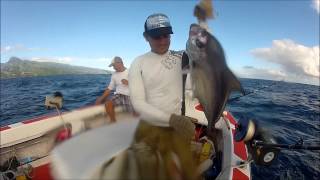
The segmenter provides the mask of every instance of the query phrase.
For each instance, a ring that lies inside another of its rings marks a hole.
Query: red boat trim
[[[41,116],[29,119],[16,123],[1,127],[0,126],[0,131],[3,131],[11,128],[14,127],[16,127],[23,124],[28,124],[39,121],[54,117],[58,116],[58,113],[51,113],[53,114],[44,115],[46,116]],[[87,106],[81,107],[77,109],[74,110],[81,110],[89,108],[94,106],[96,105],[89,105]],[[64,112],[62,113],[60,114],[62,115],[67,113],[69,112]],[[13,126],[11,127],[9,126]]]
[[[25,124],[29,124],[35,122],[46,119],[57,116],[59,115],[56,113],[53,114],[44,116],[37,117],[30,119],[22,121],[21,123]]]
[[[238,156],[243,160],[247,160],[248,157],[245,145],[243,141],[238,142],[234,141],[234,153]],[[235,133],[235,131],[233,128],[232,131],[233,137]]]
[[[45,164],[34,168],[32,174],[31,173],[32,180],[54,180],[53,176],[51,174],[50,166],[49,164]]]
[[[232,180],[249,180],[249,177],[237,168],[233,168],[233,171]]]
[[[237,156],[243,160],[247,160],[248,157],[247,152],[245,145],[243,141],[237,142],[233,140],[234,148],[234,152]],[[235,126],[236,126],[237,122],[236,121],[232,115],[231,113],[227,112],[226,113],[226,117],[229,121],[229,122]],[[235,130],[236,129],[232,129],[232,134],[234,138]]]
[[[232,115],[232,114],[226,111],[226,116],[228,120],[229,120],[231,124],[235,125],[238,123],[236,121]]]
[[[6,126],[2,126],[4,127],[0,127],[0,131],[3,131],[11,128],[12,127]]]
[[[25,120],[21,122],[14,123],[9,125],[0,127],[0,131],[2,131],[16,127],[24,124],[28,124],[39,121],[54,117],[58,116],[58,113],[51,113],[53,114],[44,115],[46,116],[41,116]],[[66,113],[69,113],[67,112],[63,112],[62,115]]]
[[[195,108],[196,110],[204,112],[202,111],[204,111],[203,107],[200,103],[196,105]]]

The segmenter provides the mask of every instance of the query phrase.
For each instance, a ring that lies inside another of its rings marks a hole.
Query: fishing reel
[[[270,136],[269,138],[266,133],[255,124],[253,120],[249,120],[243,119],[236,124],[236,130],[234,136],[235,141],[238,142],[243,141],[246,143],[248,150],[252,157],[256,165],[270,166],[278,156],[279,151],[281,150],[279,148],[275,147],[264,146],[263,143],[275,143],[274,138],[273,140]],[[256,143],[258,142],[264,142],[262,143]]]
[[[54,93],[53,96],[46,96],[45,101],[45,105],[46,109],[56,108],[61,109],[63,104],[63,96],[61,92],[58,91]]]

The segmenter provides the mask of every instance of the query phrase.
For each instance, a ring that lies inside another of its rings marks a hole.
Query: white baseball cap
[[[115,56],[112,60],[109,66],[110,67],[112,67],[113,66],[115,62],[119,62],[123,63],[122,59],[118,56]]]

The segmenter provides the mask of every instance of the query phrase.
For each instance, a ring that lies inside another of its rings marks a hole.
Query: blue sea
[[[295,144],[301,137],[306,145],[320,145],[320,90],[319,86],[262,80],[246,79],[241,79],[241,82],[246,92],[250,94],[228,104],[227,109],[238,119],[254,119],[261,126],[268,131],[278,143]],[[101,95],[111,79],[109,75],[64,75],[62,76],[36,77],[30,77],[1,80],[1,110],[0,125],[2,126],[45,114],[53,113],[53,110],[46,110],[44,106],[45,95],[51,95],[56,91],[60,91],[64,96],[64,106],[66,110],[70,110],[84,106],[94,104],[97,97]],[[279,155],[278,159],[269,167],[265,167],[252,164],[253,179],[264,179],[268,180],[277,179],[303,179],[307,180],[312,179],[319,179],[320,175],[320,155],[319,151],[315,151],[299,150],[295,151],[289,150],[282,150]],[[238,96],[234,93],[233,97]]]

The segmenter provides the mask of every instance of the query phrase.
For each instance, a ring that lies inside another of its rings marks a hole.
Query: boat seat
[[[123,120],[106,126],[99,127],[92,131],[85,132],[76,136],[56,147],[51,153],[51,157],[52,161],[51,165],[53,172],[54,179],[92,179],[92,177],[101,171],[101,169],[106,162],[125,151],[130,145],[133,139],[134,133],[139,121],[131,116],[127,116],[127,120]],[[91,157],[86,159],[84,164],[84,157]]]

